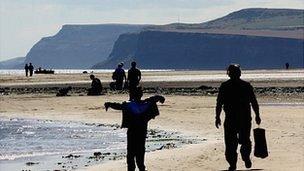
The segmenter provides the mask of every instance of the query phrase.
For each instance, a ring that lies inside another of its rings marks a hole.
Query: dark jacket
[[[217,99],[217,106],[219,106],[223,105],[226,116],[226,120],[231,121],[238,123],[243,122],[250,122],[251,120],[251,108],[250,104],[254,105],[258,105],[257,102],[256,98],[253,91],[253,87],[247,82],[240,79],[234,80],[231,79],[227,81],[223,83],[222,83],[219,89],[219,93]]]
[[[125,102],[122,103],[123,107],[122,114],[122,123],[121,127],[124,128],[146,128],[147,126],[148,121],[155,118],[159,113],[158,106],[157,108],[156,102],[153,102],[145,100],[144,101],[138,102],[131,101]]]

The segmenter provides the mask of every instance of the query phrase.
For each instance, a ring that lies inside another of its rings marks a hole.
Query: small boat
[[[53,70],[39,69],[40,70],[35,70],[35,72],[33,73],[38,74],[54,74],[55,71]]]

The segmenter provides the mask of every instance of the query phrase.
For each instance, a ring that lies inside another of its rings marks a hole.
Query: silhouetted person
[[[136,62],[132,62],[131,64],[131,68],[128,71],[128,76],[129,90],[136,88],[138,86],[141,79],[141,74],[140,70],[136,68]]]
[[[221,121],[220,116],[223,106],[225,113],[224,131],[225,147],[225,154],[227,162],[230,164],[229,170],[236,170],[237,156],[237,150],[238,144],[241,144],[241,148],[240,151],[242,158],[245,163],[246,168],[250,168],[252,164],[250,159],[251,147],[250,135],[251,127],[251,112],[250,103],[256,115],[255,120],[257,124],[260,124],[261,122],[258,103],[256,99],[255,95],[253,91],[253,87],[247,82],[240,79],[241,73],[240,67],[237,65],[230,65],[227,70],[227,73],[230,78],[228,81],[222,83],[219,89],[219,93],[217,98],[216,111],[216,118],[215,125],[217,128],[221,125]]]
[[[118,66],[115,70],[112,76],[113,80],[115,80],[115,89],[118,90],[122,90],[123,88],[124,79],[126,82],[126,76],[125,72],[123,68],[123,63],[119,63],[121,64],[118,64]]]
[[[131,101],[120,103],[116,103],[106,102],[105,105],[106,112],[109,107],[118,110],[122,110],[123,117],[121,128],[128,128],[127,135],[127,157],[128,171],[134,171],[136,167],[135,164],[135,158],[136,160],[136,164],[140,171],[145,171],[144,159],[145,153],[145,145],[147,133],[147,127],[149,120],[160,114],[159,113],[156,102],[164,103],[165,99],[163,96],[153,96],[144,100],[140,100],[143,94],[141,87],[137,87],[130,92]]]
[[[285,63],[285,67],[288,71],[290,65],[288,64],[290,63]]]
[[[24,66],[26,77],[28,77],[29,68],[28,64],[25,64],[25,68]]]
[[[86,95],[101,95],[102,89],[102,85],[100,80],[93,75],[90,75],[90,79],[92,80],[91,87],[88,91],[88,94]]]
[[[33,75],[34,67],[31,62],[30,64],[29,62],[29,67],[28,65],[29,69],[30,75],[31,77]]]
[[[61,88],[56,95],[57,96],[68,96],[68,92],[73,88],[70,86],[66,88]]]

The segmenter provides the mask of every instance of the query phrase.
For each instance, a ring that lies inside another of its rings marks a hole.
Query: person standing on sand
[[[26,77],[28,77],[28,75],[29,67],[27,63],[26,63],[24,68],[25,70]]]
[[[33,67],[32,63],[29,63],[29,66],[28,66],[30,74],[30,77],[32,77],[34,69],[34,65]]]
[[[129,86],[129,90],[136,88],[138,86],[141,79],[141,74],[140,70],[136,68],[136,63],[134,60],[131,64],[131,68],[128,71],[128,78]]]
[[[145,155],[145,145],[147,133],[147,127],[149,120],[155,118],[159,113],[156,102],[164,103],[165,99],[163,96],[153,96],[144,100],[141,100],[143,93],[141,87],[137,87],[130,91],[130,101],[121,103],[117,103],[107,102],[104,104],[106,111],[110,108],[117,110],[122,110],[122,123],[121,128],[128,128],[127,133],[127,159],[128,171],[135,171],[136,166],[135,165],[135,157],[136,159],[136,164],[140,171],[145,171],[144,157]]]
[[[123,89],[123,85],[124,79],[126,82],[126,76],[125,72],[123,68],[123,63],[119,63],[121,64],[118,64],[118,66],[115,70],[112,77],[115,81],[115,89],[117,90],[121,90]]]
[[[231,171],[236,170],[237,156],[237,150],[238,144],[241,144],[240,152],[242,157],[242,159],[245,163],[246,168],[250,168],[252,165],[250,158],[251,148],[250,134],[251,128],[251,112],[250,103],[256,115],[255,120],[258,125],[262,122],[261,121],[259,110],[259,106],[253,91],[253,87],[247,82],[240,79],[241,74],[241,70],[239,65],[233,64],[228,67],[227,73],[230,78],[229,80],[221,84],[217,98],[216,109],[216,116],[215,125],[217,129],[221,125],[221,121],[220,116],[223,106],[225,113],[224,131],[225,149],[225,153],[226,159],[230,166],[228,170]]]

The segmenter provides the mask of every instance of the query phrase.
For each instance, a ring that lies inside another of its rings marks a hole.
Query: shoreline
[[[214,126],[214,114],[215,96],[194,96],[166,95],[167,100],[165,104],[159,105],[161,114],[149,124],[149,128],[170,131],[179,132],[183,135],[196,137],[208,140],[201,143],[186,145],[176,149],[168,149],[146,153],[146,162],[148,170],[174,170],[181,171],[187,168],[191,170],[217,170],[226,169],[227,164],[224,157],[223,138],[222,128],[218,131]],[[0,117],[17,117],[41,119],[48,119],[66,121],[76,121],[90,123],[121,124],[121,113],[112,110],[105,112],[102,106],[105,100],[120,102],[128,98],[128,94],[116,94],[90,97],[84,96],[55,97],[49,94],[26,94],[20,95],[13,94],[6,96],[1,96],[0,104],[1,106]],[[257,97],[261,107],[262,127],[266,129],[267,138],[270,152],[270,156],[265,159],[258,159],[252,156],[254,169],[275,170],[286,170],[288,168],[294,168],[290,170],[297,170],[303,167],[299,163],[303,163],[302,152],[297,149],[304,147],[300,142],[304,134],[302,130],[304,122],[304,116],[299,114],[304,112],[304,100],[291,98],[274,99],[267,97]],[[125,159],[112,161],[80,169],[92,171],[103,170],[111,170],[116,171],[125,170],[126,166]],[[244,168],[243,163],[239,157],[238,168]],[[299,105],[291,106],[281,105],[281,104],[292,104],[296,103]],[[289,161],[285,164],[281,164],[282,160]],[[145,94],[145,98],[151,95]]]
[[[191,170],[197,171],[206,170],[216,171],[226,169],[228,165],[225,160],[223,137],[223,128],[216,129],[214,125],[215,107],[217,88],[220,82],[210,80],[205,82],[197,81],[142,81],[145,89],[144,98],[148,97],[153,94],[164,94],[166,98],[165,104],[159,104],[160,115],[149,123],[149,128],[167,131],[179,132],[184,135],[208,140],[202,143],[185,145],[181,148],[167,149],[146,153],[146,164],[148,170],[174,170],[178,171]],[[105,112],[103,105],[105,101],[122,102],[128,99],[128,92],[116,92],[108,91],[107,87],[104,95],[98,96],[85,96],[85,90],[90,82],[80,85],[76,81],[86,81],[89,75],[70,75],[38,76],[27,81],[16,76],[0,78],[0,90],[9,83],[11,86],[6,88],[7,94],[2,92],[0,96],[0,117],[8,117],[46,119],[65,121],[76,121],[90,123],[121,124],[121,112],[112,110]],[[274,170],[301,170],[304,166],[304,157],[303,151],[299,150],[304,148],[303,140],[304,134],[303,130],[304,120],[304,98],[304,76],[296,80],[256,80],[251,82],[255,89],[260,107],[262,122],[261,127],[266,129],[267,141],[270,153],[269,157],[265,159],[255,158],[252,153],[253,169]],[[126,169],[126,161],[122,160],[111,161],[81,169],[90,171],[105,170],[119,171]],[[71,96],[56,97],[55,94],[60,86],[68,86],[63,81],[68,81],[78,86],[71,90]],[[182,73],[168,73],[159,73],[159,75],[171,77]],[[244,165],[239,156],[238,163],[238,169],[245,169]],[[146,76],[151,79],[154,73],[147,72]],[[224,113],[221,114],[222,122],[224,119]],[[54,84],[49,84],[49,80],[53,80]],[[253,122],[252,128],[257,127]],[[159,84],[156,89],[155,84]]]
[[[26,154],[21,154],[18,156],[9,156],[8,154],[0,157],[5,157],[0,160],[0,168],[6,170],[42,170],[49,169],[47,170],[76,169],[82,169],[105,163],[112,160],[120,160],[125,159],[126,155],[125,149],[126,145],[125,143],[121,149],[116,149],[116,147],[112,150],[107,148],[103,149],[98,149],[96,148],[77,151],[67,151],[57,152],[53,151],[45,152],[37,152]],[[159,151],[160,150],[169,149],[180,148],[188,144],[197,144],[201,142],[206,141],[206,139],[202,140],[194,137],[189,137],[184,136],[177,132],[170,132],[162,130],[153,129],[149,129],[147,133],[148,137],[146,143],[147,148],[147,152]],[[124,136],[126,136],[126,129],[120,130],[120,126],[116,124],[93,123],[83,122],[70,121],[54,120],[45,120],[29,118],[26,119],[22,118],[12,118],[0,117],[2,121],[10,122],[23,121],[37,123],[35,122],[42,123],[47,122],[47,123],[55,126],[58,122],[60,124],[64,123],[82,126],[86,126],[89,128],[100,128],[113,129],[114,132],[110,134],[114,134],[115,130],[117,130],[120,132],[124,132]],[[105,142],[99,142],[102,143],[107,143]]]

